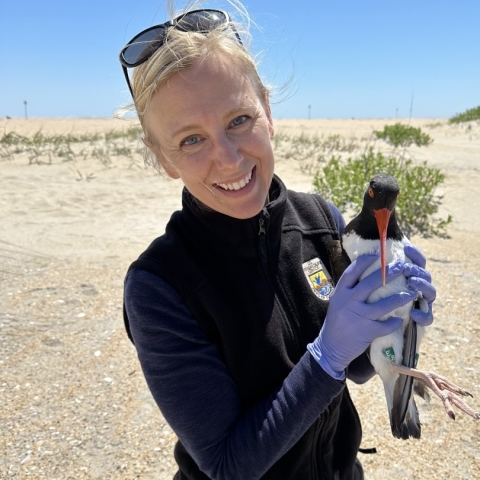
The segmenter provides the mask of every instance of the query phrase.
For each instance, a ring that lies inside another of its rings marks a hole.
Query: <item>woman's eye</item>
[[[187,138],[183,140],[182,139],[181,146],[187,145],[185,146],[192,146],[196,144],[200,141],[200,138],[197,136],[192,136]]]
[[[238,126],[244,123],[249,117],[246,115],[241,115],[243,116],[239,116],[233,119],[230,125],[233,127]]]

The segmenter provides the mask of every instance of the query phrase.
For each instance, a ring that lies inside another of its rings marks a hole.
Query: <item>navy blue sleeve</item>
[[[242,410],[235,386],[215,344],[210,343],[196,321],[173,289],[158,277],[142,270],[134,269],[128,275],[125,286],[125,303],[139,360],[150,390],[164,417],[200,468],[211,478],[225,480],[243,478],[258,479],[283,455],[289,450],[344,387],[344,383],[329,377],[307,351],[279,389],[247,411]]]

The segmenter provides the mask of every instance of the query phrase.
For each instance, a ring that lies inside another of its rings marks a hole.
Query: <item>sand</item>
[[[175,437],[151,398],[133,348],[124,333],[122,315],[123,277],[128,266],[163,229],[172,212],[180,206],[181,185],[143,168],[141,140],[116,144],[131,147],[133,154],[111,156],[111,145],[103,139],[72,145],[73,153],[58,157],[44,149],[36,154],[0,149],[0,255],[0,372],[0,478],[93,479],[169,479],[175,470],[171,451]],[[420,366],[440,372],[471,391],[475,398],[468,402],[480,411],[480,355],[477,347],[480,330],[480,252],[480,124],[452,126],[442,119],[415,119],[410,122],[429,134],[435,142],[428,147],[413,147],[408,150],[415,160],[441,169],[447,177],[439,192],[444,195],[439,216],[453,215],[454,220],[448,231],[450,238],[411,238],[426,254],[438,293],[435,305],[435,321],[422,344]],[[368,480],[398,477],[416,479],[480,479],[480,424],[458,411],[455,423],[446,416],[438,399],[434,398],[429,405],[418,400],[423,429],[421,441],[398,441],[391,436],[381,382],[376,378],[362,386],[350,385],[364,428],[363,448],[376,447],[378,454],[361,456]],[[0,119],[0,135],[11,132],[31,137],[41,130],[43,135],[75,135],[127,131],[135,121],[100,119]],[[374,131],[395,119],[353,120],[275,120],[276,135],[339,135],[344,139],[354,139],[363,149]],[[309,151],[291,157],[287,140],[277,146],[277,172],[289,188],[310,192],[315,156]]]

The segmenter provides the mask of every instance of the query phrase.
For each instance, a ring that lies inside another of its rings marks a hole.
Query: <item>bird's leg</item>
[[[391,364],[394,371],[399,374],[413,376],[434,392],[442,401],[445,410],[449,417],[455,420],[455,415],[452,404],[468,415],[478,420],[480,419],[480,413],[474,411],[464,400],[459,397],[464,396],[474,397],[469,392],[455,384],[446,378],[434,372],[428,371],[421,371],[401,365],[393,364]]]

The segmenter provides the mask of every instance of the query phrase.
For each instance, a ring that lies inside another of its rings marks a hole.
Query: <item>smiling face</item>
[[[240,66],[217,53],[197,62],[190,68],[173,75],[168,82],[159,88],[153,96],[144,117],[144,123],[154,144],[149,146],[169,176],[176,179],[181,178],[187,189],[201,202],[212,209],[235,218],[244,219],[253,217],[260,212],[265,204],[274,169],[274,158],[271,142],[273,128],[268,99],[261,98],[250,80]]]

